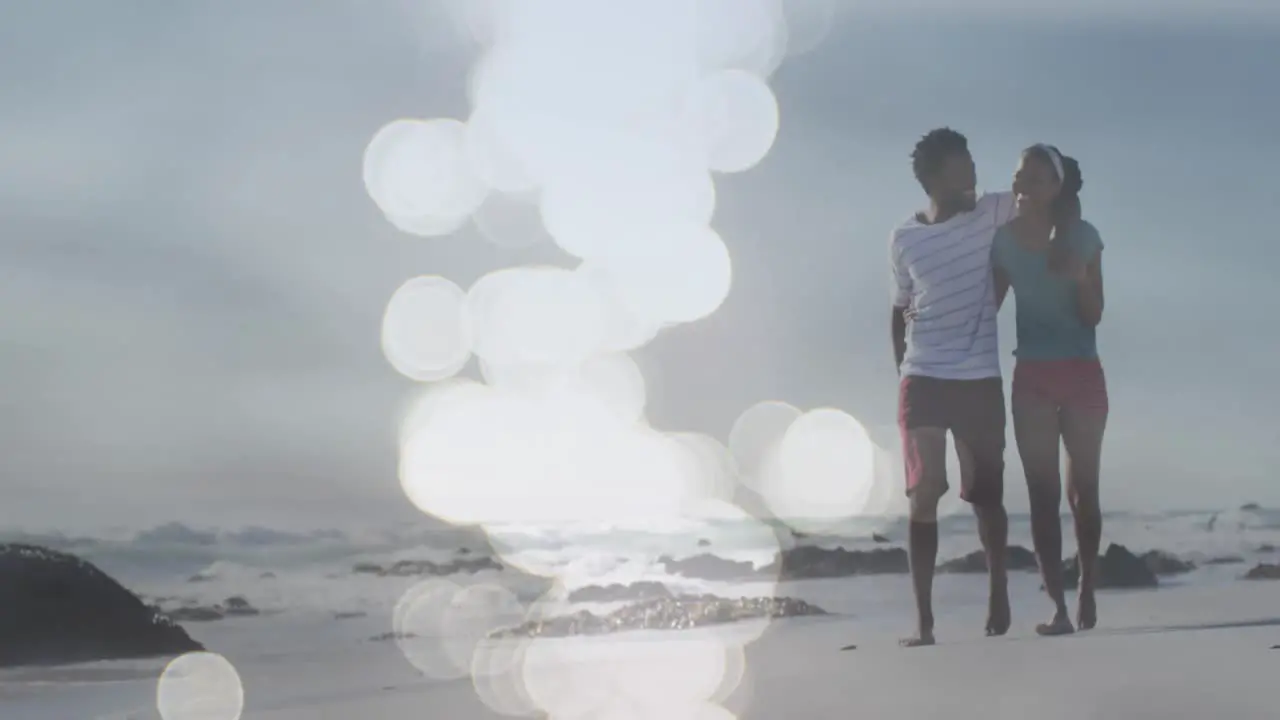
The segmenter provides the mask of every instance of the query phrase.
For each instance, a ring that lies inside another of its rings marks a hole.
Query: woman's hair
[[[1057,273],[1065,270],[1070,259],[1070,253],[1066,243],[1066,238],[1071,226],[1080,220],[1081,210],[1079,194],[1083,185],[1082,175],[1078,162],[1073,158],[1060,153],[1055,146],[1034,146],[1027,151],[1035,154],[1051,166],[1056,173],[1059,166],[1049,154],[1056,153],[1061,167],[1060,190],[1050,209],[1053,230],[1049,253],[1049,268]]]

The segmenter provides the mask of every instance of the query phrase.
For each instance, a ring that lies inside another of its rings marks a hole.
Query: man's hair
[[[931,130],[918,141],[911,155],[914,175],[919,183],[928,191],[926,180],[941,170],[949,156],[968,152],[967,138],[963,134],[946,127]]]

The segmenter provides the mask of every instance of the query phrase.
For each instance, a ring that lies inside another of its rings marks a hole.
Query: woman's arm
[[[1076,291],[1077,311],[1082,322],[1089,327],[1097,326],[1101,320],[1105,303],[1104,298],[1101,252],[1099,251],[1089,263],[1081,265],[1076,281]]]

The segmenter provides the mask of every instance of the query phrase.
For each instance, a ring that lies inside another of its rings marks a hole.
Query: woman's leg
[[[1100,544],[1102,525],[1099,494],[1100,456],[1107,418],[1106,409],[1073,406],[1062,408],[1062,433],[1067,456],[1067,489],[1069,503],[1073,513],[1079,554],[1080,575],[1077,623],[1081,629],[1092,629],[1096,624],[1096,602],[1094,592],[1096,585],[1096,565]]]
[[[1053,400],[1026,388],[1025,371],[1022,378],[1015,376],[1012,406],[1016,440],[1028,482],[1033,540],[1046,592],[1056,607],[1053,621],[1036,627],[1038,632],[1045,635],[1065,634],[1072,631],[1065,600],[1062,561],[1062,543],[1060,513],[1061,497],[1061,481],[1059,465],[1059,441],[1060,435],[1058,406]]]

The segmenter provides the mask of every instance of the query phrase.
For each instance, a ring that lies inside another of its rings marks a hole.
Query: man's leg
[[[1061,481],[1059,467],[1059,409],[1052,399],[1039,395],[1031,388],[1017,387],[1022,378],[1015,376],[1015,389],[1012,401],[1015,435],[1027,482],[1030,502],[1033,541],[1046,593],[1054,604],[1055,612],[1051,621],[1037,626],[1037,632],[1043,635],[1059,635],[1073,632],[1066,606],[1062,562],[1062,541],[1060,511],[1061,495]]]
[[[962,497],[973,506],[988,566],[989,582],[989,610],[986,629],[987,636],[1003,636],[1012,624],[1007,585],[1007,553],[1008,519],[1003,504],[1003,491],[1005,412],[1002,382],[999,378],[966,382],[962,410],[958,410],[958,421],[954,431],[962,478]]]
[[[911,573],[918,614],[917,634],[900,642],[905,648],[934,644],[934,620],[932,606],[932,584],[938,555],[939,537],[937,510],[940,499],[947,490],[946,467],[946,430],[942,428],[914,428],[906,432],[907,451],[914,459],[915,471],[907,470],[915,476],[909,479],[910,509],[908,541]]]
[[[947,489],[946,466],[946,423],[940,411],[943,407],[939,394],[946,384],[935,379],[909,376],[901,380],[899,402],[899,424],[902,437],[907,490],[910,503],[909,531],[908,540],[911,571],[918,618],[917,635],[901,640],[902,647],[913,647],[934,644],[934,620],[932,608],[932,585],[939,544],[937,521],[938,502]]]

